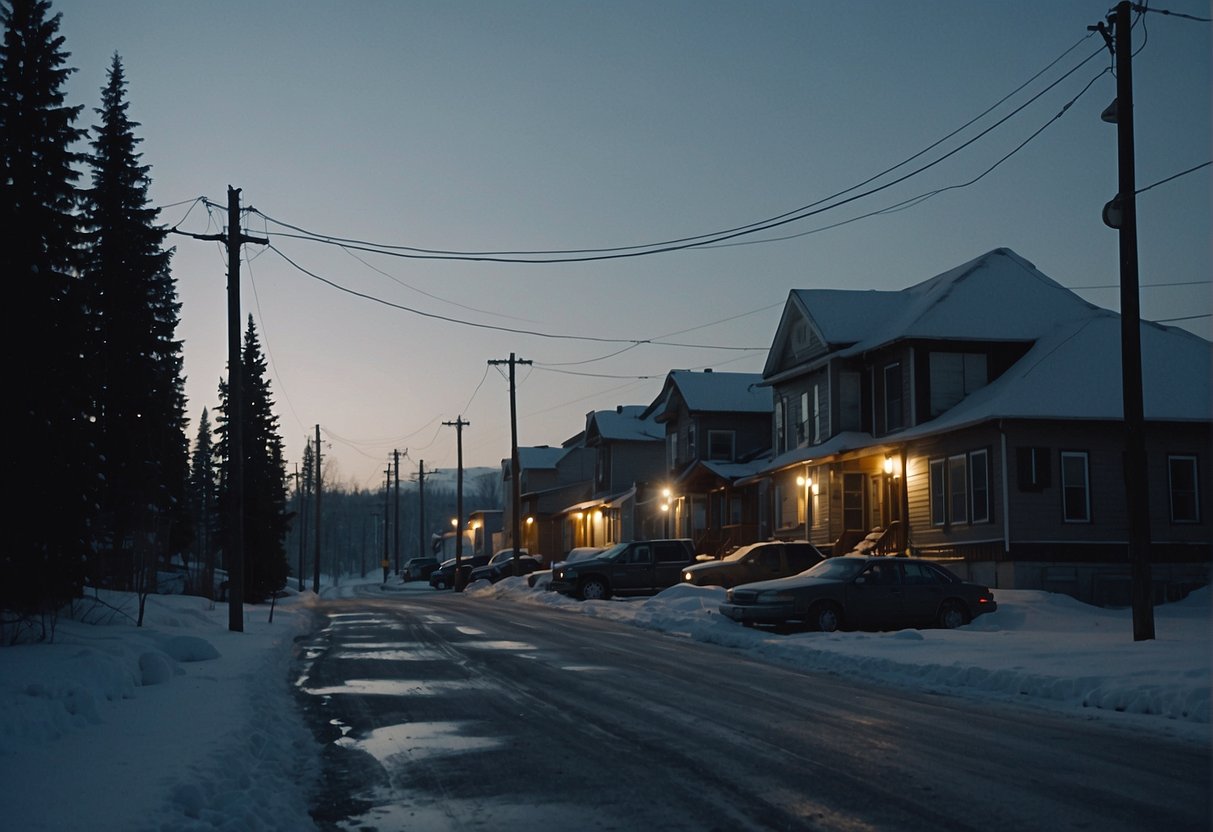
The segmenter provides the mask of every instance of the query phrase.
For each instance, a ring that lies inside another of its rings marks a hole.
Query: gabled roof
[[[661,392],[645,410],[644,417],[661,417],[675,395],[680,397],[690,412],[735,413],[770,413],[773,408],[771,390],[761,386],[762,376],[757,373],[737,373],[708,371],[672,370],[667,375]]]
[[[899,291],[795,290],[791,292],[763,373],[764,379],[790,368],[778,366],[793,323],[803,318],[834,356],[856,355],[905,339],[1008,341],[1032,341],[1064,322],[1084,318],[1099,309],[1037,270],[1033,264],[1006,248],[999,248],[921,283]]]
[[[587,415],[586,435],[588,439],[595,436],[606,441],[664,441],[664,432],[651,416],[645,416],[646,406],[638,405],[618,406],[615,410],[594,411]]]
[[[569,452],[569,448],[562,447],[558,448],[547,446],[534,446],[530,447],[518,447],[520,469],[526,470],[553,469],[557,467],[557,463]]]

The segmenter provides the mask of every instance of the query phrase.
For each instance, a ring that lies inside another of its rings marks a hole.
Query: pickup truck
[[[684,569],[695,562],[692,540],[687,539],[663,539],[626,542],[615,545],[588,559],[560,564],[553,572],[550,589],[584,600],[604,600],[614,596],[635,596],[652,595],[680,582]]]
[[[824,560],[824,555],[812,544],[807,541],[762,541],[743,546],[718,561],[710,561],[688,566],[683,572],[682,581],[699,586],[718,586],[729,588],[740,584],[791,576],[804,571]]]

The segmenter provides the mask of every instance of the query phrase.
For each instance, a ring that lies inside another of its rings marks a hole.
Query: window
[[[888,433],[903,427],[902,405],[902,372],[900,362],[885,366],[884,370],[885,432]]]
[[[784,398],[776,396],[774,401],[773,416],[774,437],[773,438],[774,450],[776,454],[784,452],[786,448],[784,432]]]
[[[949,457],[947,461],[949,522],[954,523],[967,523],[968,515],[967,470],[966,457],[963,453]]]
[[[823,438],[822,431],[820,385],[815,383],[812,388],[812,419],[811,444],[820,444]]]
[[[867,529],[864,520],[864,496],[865,476],[860,473],[844,473],[843,478],[843,509],[844,531],[863,531]]]
[[[687,437],[688,449],[687,457],[688,461],[698,459],[699,457],[697,439],[696,424],[692,421],[687,427]]]
[[[742,523],[743,519],[743,504],[740,497],[735,496],[730,499],[730,513],[729,520],[732,525],[738,525]]]
[[[708,458],[714,460],[733,461],[735,450],[735,432],[728,430],[708,430]]]
[[[809,405],[809,393],[805,392],[801,394],[800,413],[800,418],[798,426],[798,444],[807,444],[812,442],[812,424],[811,420],[812,412]]]
[[[676,470],[678,466],[677,447],[678,436],[676,431],[667,435],[666,439],[667,451],[667,469],[671,471]]]
[[[947,514],[946,509],[946,478],[945,461],[941,459],[930,460],[929,466],[930,476],[930,502],[931,522],[933,526],[941,527],[946,525]]]
[[[932,526],[941,527],[957,524],[991,522],[989,456],[988,448],[929,461],[929,482],[930,516]]]
[[[1050,457],[1048,448],[1038,447],[1021,447],[1016,449],[1017,465],[1017,481],[1020,491],[1041,491],[1050,486]]]
[[[970,517],[972,523],[979,523],[990,522],[989,479],[988,453],[985,449],[969,453],[969,474],[971,505]]]
[[[1171,523],[1200,523],[1199,501],[1198,496],[1197,457],[1189,455],[1174,455],[1168,457],[1168,470],[1171,518]]]
[[[973,353],[932,352],[929,357],[930,403],[930,415],[934,417],[951,408],[969,394],[986,385],[988,380],[987,361],[985,354]]]
[[[1090,507],[1088,453],[1084,452],[1061,452],[1061,473],[1063,501],[1063,520],[1068,523],[1090,523]]]
[[[861,378],[859,372],[842,372],[839,376],[839,414],[840,420],[838,428],[843,431],[861,431]]]

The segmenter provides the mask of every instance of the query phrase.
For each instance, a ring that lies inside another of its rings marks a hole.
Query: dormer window
[[[710,460],[731,461],[735,460],[735,432],[730,430],[708,430],[708,437],[709,447],[708,451]]]

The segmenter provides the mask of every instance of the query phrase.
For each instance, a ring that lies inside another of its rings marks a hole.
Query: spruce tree
[[[267,377],[267,363],[259,342],[253,320],[250,314],[241,358],[243,386],[243,417],[242,421],[244,520],[244,598],[252,603],[262,602],[285,585],[290,570],[284,542],[291,518],[287,511],[285,466],[278,420],[273,411],[273,402]],[[227,383],[220,382],[218,429],[224,474],[220,478],[223,505],[228,505],[229,420]],[[223,538],[226,543],[229,532],[225,511],[223,525]]]
[[[187,499],[195,531],[194,560],[201,569],[203,594],[213,598],[216,543],[219,517],[218,480],[218,466],[208,411],[204,408],[200,418],[192,455],[190,475],[187,491]]]
[[[60,15],[51,15],[48,0],[12,0],[0,6],[4,42],[0,47],[0,224],[5,236],[4,260],[9,316],[23,325],[9,329],[10,378],[8,400],[11,442],[7,464],[20,477],[9,498],[11,515],[20,521],[9,526],[0,554],[0,607],[26,615],[50,611],[82,590],[85,561],[91,553],[90,523],[99,486],[96,455],[92,442],[94,419],[87,385],[86,309],[79,278],[79,230],[75,213],[78,154],[71,149],[83,134],[74,124],[81,108],[65,106],[63,85],[74,69],[66,66],[63,36],[58,34]]]
[[[126,555],[131,546],[146,548],[157,562],[165,563],[191,541],[193,531],[185,501],[188,458],[181,342],[175,338],[180,308],[170,267],[172,251],[164,246],[167,232],[156,224],[158,210],[148,205],[149,167],[141,164],[134,122],[127,116],[126,85],[120,56],[114,55],[102,93],[98,124],[94,127],[91,156],[92,188],[82,194],[85,241],[84,279],[92,312],[92,377],[97,405],[97,424],[106,486],[102,496],[98,537],[105,547]]]

